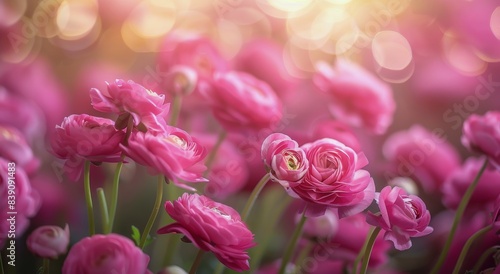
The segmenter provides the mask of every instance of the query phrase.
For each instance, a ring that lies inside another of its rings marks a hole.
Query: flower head
[[[462,139],[461,140],[463,145],[473,151],[481,153],[489,157],[490,163],[498,169],[500,166],[500,132],[499,128],[500,122],[500,112],[492,111],[485,113],[485,115],[481,116],[473,114],[464,122]]]
[[[249,270],[249,257],[246,250],[255,245],[253,235],[242,220],[240,216],[233,208],[213,201],[207,197],[196,194],[189,194],[185,193],[175,201],[167,201],[165,205],[166,212],[177,222],[158,229],[158,234],[175,233],[181,233],[195,245],[202,250],[213,252],[220,261],[229,268],[238,271]]]
[[[69,243],[69,239],[70,233],[67,223],[64,229],[58,226],[43,226],[39,227],[32,232],[29,236],[27,240],[27,246],[30,251],[34,254],[40,257],[45,258],[49,258],[56,259],[60,255],[65,254]]]
[[[109,273],[132,274],[142,274],[151,273],[146,269],[149,262],[149,256],[142,252],[140,248],[136,247],[131,240],[123,236],[116,234],[109,234],[105,235],[95,235],[91,237],[87,237],[79,241],[71,248],[63,265],[62,274],[90,274]]]
[[[26,141],[23,134],[14,127],[0,125],[0,157],[13,162],[22,167],[27,173],[31,173],[35,171],[39,166],[39,160],[35,157],[31,148]]]
[[[374,214],[369,212],[366,219],[369,224],[382,228],[385,232],[384,238],[392,242],[397,250],[404,250],[409,249],[412,245],[410,237],[421,237],[429,234],[434,230],[429,225],[431,217],[429,212],[426,208],[425,204],[418,196],[412,195],[408,195],[402,188],[385,186],[375,199],[380,209],[380,214]]]

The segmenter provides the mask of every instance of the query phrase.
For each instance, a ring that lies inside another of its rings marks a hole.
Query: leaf
[[[131,237],[134,241],[137,246],[139,246],[141,237],[141,234],[138,228],[133,225],[131,226],[132,232]],[[149,239],[149,236],[148,237]]]

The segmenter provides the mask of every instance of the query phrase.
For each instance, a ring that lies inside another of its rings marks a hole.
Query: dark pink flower
[[[409,195],[402,189],[398,187],[391,188],[390,186],[385,186],[375,199],[380,209],[380,213],[374,214],[369,212],[366,219],[369,224],[382,228],[385,232],[384,239],[393,242],[396,249],[401,250],[409,249],[412,245],[410,237],[419,237],[428,235],[434,230],[429,225],[431,218],[430,214],[426,207],[425,203],[418,197],[414,195]]]
[[[66,253],[69,242],[70,232],[67,223],[64,229],[58,226],[43,226],[39,227],[32,232],[27,239],[26,243],[29,250],[34,254],[40,257],[45,258],[57,259],[57,257]]]
[[[167,201],[165,205],[166,212],[177,222],[158,229],[158,234],[175,233],[181,233],[196,246],[201,249],[207,251],[212,251],[221,262],[229,268],[238,271],[249,270],[249,257],[246,250],[255,246],[253,235],[242,220],[237,211],[230,207],[213,201],[206,197],[195,194],[189,194],[185,193],[179,198],[175,202]]]
[[[108,84],[107,92],[102,92],[96,89],[90,89],[91,102],[95,110],[107,113],[114,113],[120,115],[125,115],[129,114],[133,117],[134,125],[138,127],[141,122],[148,129],[155,131],[160,131],[164,130],[165,124],[164,118],[168,113],[170,104],[165,104],[165,96],[157,94],[130,80],[128,81],[117,79],[114,83]],[[121,129],[123,125],[117,125]]]
[[[155,134],[147,132],[135,132],[131,134],[127,145],[121,145],[125,154],[136,162],[149,168],[151,173],[156,174],[162,174],[179,186],[191,190],[196,190],[186,185],[178,180],[190,182],[203,182],[207,181],[201,174],[207,169],[203,161],[206,155],[206,150],[197,140],[193,138],[186,132],[178,128],[170,127],[168,132]]]
[[[33,155],[33,151],[26,141],[23,134],[14,127],[0,125],[0,156],[6,160],[15,162],[19,166],[23,168],[26,172],[30,174],[34,172],[39,167],[40,163],[38,159]]]
[[[443,184],[442,191],[443,195],[442,197],[444,205],[451,209],[457,209],[458,206],[467,189],[472,183],[482,166],[484,159],[478,158],[470,158],[465,161],[462,167],[452,172]],[[483,209],[492,210],[496,198],[500,196],[500,184],[494,182],[500,182],[500,171],[493,169],[486,169],[480,178],[478,183],[471,197],[467,207],[468,210],[473,210]]]
[[[64,262],[62,270],[62,274],[90,274],[109,273],[132,274],[143,274],[150,273],[147,268],[150,258],[129,239],[118,234],[108,234],[106,235],[96,235],[84,238],[75,244],[70,250]]]
[[[390,163],[390,169],[396,173],[394,177],[409,177],[414,179],[422,186],[425,191],[430,192],[439,191],[443,183],[451,172],[460,167],[460,158],[458,153],[453,146],[443,139],[424,128],[418,125],[414,125],[408,130],[395,133],[386,140],[383,149],[383,153]]]
[[[308,170],[304,177],[299,183],[295,184],[290,183],[291,189],[304,200],[310,203],[323,207],[322,211],[328,207],[332,207],[337,209],[340,218],[358,213],[367,208],[373,200],[375,188],[373,180],[367,171],[360,169],[368,164],[368,161],[363,153],[357,153],[351,148],[333,139],[326,138],[310,143],[305,144],[301,147],[305,152],[310,165]]]
[[[52,152],[57,157],[65,160],[64,170],[72,180],[76,180],[80,177],[85,159],[94,163],[105,162],[116,162],[120,161],[121,150],[119,146],[126,134],[122,131],[116,131],[113,120],[81,114],[79,115],[72,115],[65,118],[60,126],[57,125],[51,141]]]
[[[314,78],[314,84],[322,91],[326,93],[331,97],[330,110],[336,118],[354,126],[366,128],[376,134],[383,134],[392,123],[395,104],[390,86],[376,78],[367,71],[357,65],[346,60],[337,60],[334,69],[325,63],[319,63],[317,66],[317,73]]]
[[[232,71],[225,73],[215,73],[212,85],[205,85],[199,90],[212,108],[215,117],[227,130],[251,129],[255,130],[264,129],[273,129],[282,117],[282,105],[275,93],[267,84],[246,73]]]
[[[500,132],[499,128],[500,120],[500,112],[491,111],[481,116],[480,115],[472,114],[464,123],[463,127],[462,144],[470,150],[484,154],[489,157],[491,164],[500,169]]]

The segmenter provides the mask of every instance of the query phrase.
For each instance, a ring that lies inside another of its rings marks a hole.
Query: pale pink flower
[[[118,234],[108,234],[106,235],[95,235],[84,238],[75,244],[70,250],[64,262],[62,269],[62,274],[90,274],[109,273],[132,274],[143,274],[150,273],[147,268],[150,258],[129,239]]]
[[[165,123],[164,119],[168,113],[170,104],[165,102],[165,96],[156,93],[130,80],[128,81],[117,79],[114,83],[108,84],[107,91],[100,91],[96,89],[91,89],[90,94],[92,106],[97,110],[106,113],[114,113],[120,115],[120,121],[115,127],[120,129],[126,127],[126,122],[128,115],[131,115],[135,126],[139,126],[141,123],[148,129],[155,131],[164,131]],[[124,123],[120,122],[125,121]]]
[[[310,165],[308,170],[303,179],[297,183],[290,183],[291,189],[302,199],[314,205],[319,206],[317,214],[323,214],[326,207],[332,207],[336,209],[340,218],[358,213],[367,208],[373,200],[374,196],[375,188],[373,180],[370,175],[366,170],[361,169],[369,163],[366,157],[363,153],[357,153],[351,148],[346,146],[338,141],[328,138],[324,138],[311,143],[305,144],[301,147],[305,152]]]
[[[130,137],[127,145],[120,145],[126,155],[136,162],[149,168],[150,172],[154,174],[162,174],[179,186],[191,190],[196,190],[188,186],[179,180],[190,182],[203,182],[207,181],[201,174],[207,169],[203,162],[206,155],[206,150],[196,139],[191,137],[188,133],[180,129],[173,127],[169,127],[168,132],[154,134],[154,133],[133,132]]]
[[[15,128],[10,126],[4,126],[0,125],[0,157],[1,157],[7,160],[15,162],[18,166],[22,167],[26,172],[30,174],[34,172],[40,166],[40,161],[35,157],[31,148],[25,139],[23,134]]]
[[[451,172],[460,167],[460,156],[454,147],[445,140],[436,135],[419,125],[414,125],[410,129],[392,134],[385,142],[383,146],[383,152],[385,157],[389,160],[390,164],[389,170],[395,172],[394,176],[388,177],[410,177],[420,184],[425,191],[430,192],[439,191],[443,183]]]
[[[249,270],[249,257],[246,250],[255,246],[253,235],[241,218],[237,211],[230,207],[213,201],[206,197],[195,194],[189,194],[185,193],[175,201],[167,201],[165,205],[166,212],[177,222],[158,229],[158,234],[174,233],[178,233],[182,234],[196,246],[203,250],[213,252],[220,261],[229,268],[238,271],[242,271]]]
[[[51,140],[51,146],[53,154],[57,157],[65,160],[64,170],[72,180],[76,181],[80,178],[85,160],[95,163],[106,162],[116,162],[120,161],[121,150],[119,144],[123,141],[125,134],[123,131],[116,130],[113,121],[109,119],[80,114],[81,115],[72,115],[65,118],[60,126],[56,126],[55,131]]]
[[[165,91],[173,96],[185,96],[193,92],[197,85],[198,76],[195,70],[188,66],[178,65],[169,69],[168,73],[166,74],[162,84]]]
[[[500,132],[499,128],[500,120],[500,112],[495,111],[491,111],[481,116],[479,115],[473,114],[464,122],[462,139],[461,140],[463,145],[473,151],[484,154],[489,157],[490,163],[498,169],[500,169]]]
[[[430,214],[426,207],[425,203],[417,196],[413,195],[409,195],[402,189],[398,187],[394,187],[386,186],[377,194],[375,199],[380,209],[380,213],[374,214],[369,212],[366,219],[369,224],[379,227],[385,231],[384,239],[392,242],[397,250],[404,250],[408,249],[412,246],[411,237],[421,237],[429,234],[434,230],[429,225],[431,218]]]
[[[378,79],[362,68],[357,65],[346,60],[339,59],[333,68],[327,64],[322,62],[317,65],[317,73],[314,78],[314,84],[322,91],[331,97],[330,108],[331,113],[338,119],[357,127],[363,127],[376,134],[383,134],[392,123],[395,108],[395,104],[390,86]]]
[[[200,90],[205,99],[210,106],[216,119],[228,130],[254,129],[254,130],[275,128],[282,117],[282,105],[275,93],[267,84],[246,73],[232,71],[225,73],[215,73],[212,85],[203,85]]]
[[[58,226],[43,226],[39,227],[32,232],[27,239],[26,243],[29,250],[34,254],[40,257],[44,258],[57,259],[57,257],[66,253],[69,242],[70,232],[67,223],[64,229]]]

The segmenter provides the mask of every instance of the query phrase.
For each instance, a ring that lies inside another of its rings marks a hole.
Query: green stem
[[[430,274],[437,274],[440,269],[446,258],[452,243],[455,234],[464,212],[473,193],[477,185],[479,180],[482,175],[488,164],[488,159],[486,158],[482,166],[471,185],[467,189],[459,205],[455,214],[454,222],[453,223],[447,239],[438,259],[437,263],[434,266]]]
[[[104,234],[107,234],[112,232],[114,224],[117,206],[118,195],[119,189],[119,180],[121,172],[123,165],[123,161],[124,155],[122,155],[122,161],[119,162],[116,167],[113,179],[113,183],[111,192],[111,196],[109,216],[109,225],[105,231],[104,230]]]
[[[3,255],[0,251],[0,257],[1,255],[0,260],[0,270],[1,272],[0,271],[1,274],[5,274],[4,270],[3,261]]]
[[[95,234],[95,223],[94,219],[93,206],[91,190],[90,183],[90,163],[89,161],[85,161],[84,168],[84,187],[86,203],[89,222],[89,235],[91,236]]]
[[[358,269],[358,265],[361,260],[362,259],[368,245],[369,239],[370,239],[370,235],[372,235],[375,229],[375,227],[371,227],[368,233],[364,243],[353,264],[352,274],[353,272],[353,274],[357,273]]]
[[[163,192],[163,175],[158,175],[157,187],[155,203],[154,204],[153,209],[147,223],[143,233],[141,236],[140,245],[139,243],[139,248],[144,249],[145,244],[148,236],[155,221],[156,217],[158,214],[161,204]]]
[[[288,263],[290,260],[292,256],[299,238],[300,238],[307,217],[305,216],[306,210],[305,208],[300,220],[296,228],[295,229],[290,242],[286,249],[285,253],[281,261],[281,263],[278,274],[284,274]]]
[[[43,273],[46,274],[50,274],[49,267],[50,269],[50,260],[46,258],[44,258],[43,261]]]
[[[492,229],[492,225],[489,225],[478,231],[471,236],[467,241],[462,249],[458,260],[453,271],[453,274],[458,274],[460,270],[468,251],[474,242],[476,240],[488,232]]]
[[[225,269],[225,266],[221,263],[219,262],[216,267],[215,272],[214,270],[214,274],[222,274]]]
[[[173,99],[172,107],[170,112],[171,114],[169,121],[169,125],[174,126],[176,126],[178,121],[178,117],[179,117],[182,105],[182,95],[175,95]]]
[[[200,249],[197,254],[195,259],[189,271],[189,274],[195,274],[197,269],[199,266],[201,262],[201,260],[205,252],[204,251]]]
[[[372,230],[370,235],[368,239],[368,241],[365,252],[363,256],[361,269],[360,272],[361,274],[365,274],[367,269],[371,254],[377,236],[381,229],[380,227],[377,227],[373,230]]]
[[[226,131],[222,129],[219,134],[216,143],[210,152],[206,159],[205,164],[207,168],[203,174],[203,177],[207,177],[211,169],[215,159],[215,157],[222,143],[226,136]]]
[[[101,217],[102,223],[102,229],[106,235],[107,232],[108,233],[110,221],[109,217],[107,204],[105,194],[103,189],[98,187],[97,192],[100,208]]]
[[[171,265],[173,259],[180,239],[179,235],[174,233],[166,235],[166,244],[160,247],[165,250],[165,254],[163,264],[165,266]],[[179,188],[172,183],[168,183],[167,186],[167,192],[166,194],[169,201],[173,201],[177,199],[182,193]],[[174,220],[167,214],[162,214],[160,218],[160,224],[165,225]]]
[[[297,270],[296,271],[297,273],[301,273],[300,270],[302,269],[302,265],[310,253],[316,243],[310,240],[309,240],[306,245],[299,254],[296,261],[296,266]],[[300,272],[297,272],[298,271]]]
[[[266,173],[254,188],[247,201],[241,214],[242,221],[246,221],[250,212],[251,211],[256,200],[262,190],[268,181],[269,181],[270,175],[269,173]]]
[[[489,257],[496,252],[500,250],[500,246],[498,245],[488,248],[484,253],[483,253],[476,263],[473,269],[473,274],[477,274],[479,271],[481,267],[488,258]]]

